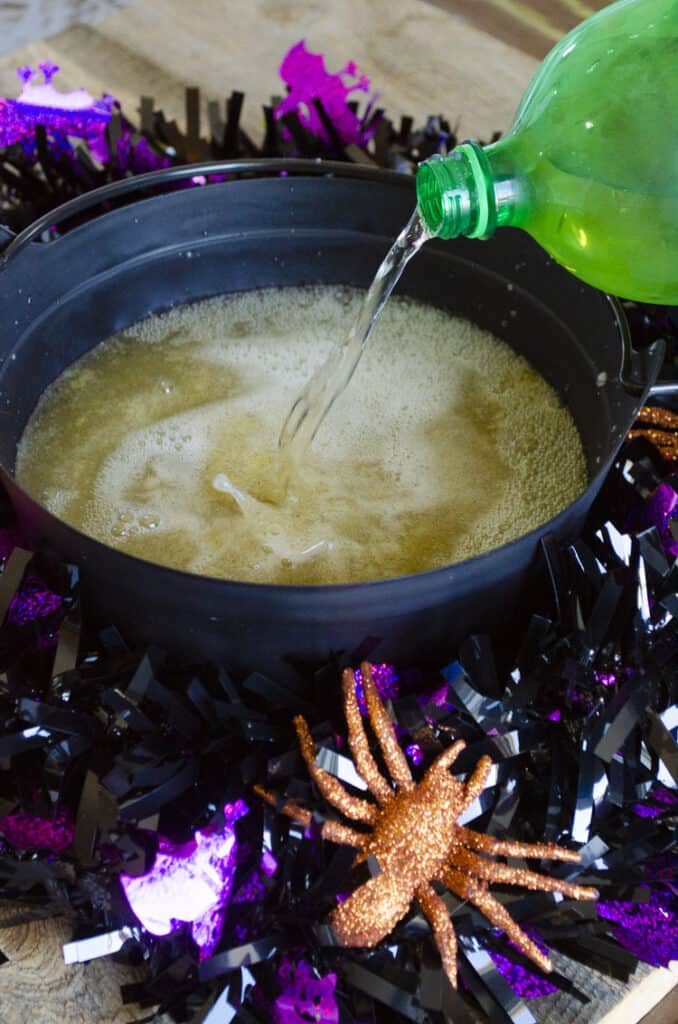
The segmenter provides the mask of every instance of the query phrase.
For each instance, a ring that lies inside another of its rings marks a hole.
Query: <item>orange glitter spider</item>
[[[340,944],[349,947],[374,947],[394,929],[416,898],[428,919],[449,981],[456,987],[457,938],[448,909],[430,883],[440,882],[463,900],[469,900],[525,954],[547,972],[552,970],[551,962],[517,924],[505,908],[488,890],[491,882],[525,886],[532,890],[557,892],[575,899],[597,899],[597,890],[490,860],[490,855],[550,859],[577,863],[580,854],[552,844],[531,844],[500,840],[456,824],[458,818],[483,790],[493,762],[488,756],[482,757],[466,782],[458,782],[448,771],[466,744],[460,739],[442,752],[419,783],[415,783],[391,721],[376,690],[369,663],[361,666],[369,720],[396,788],[382,776],[370,751],[355,692],[354,673],[348,668],[343,674],[343,692],[349,744],[356,767],[377,804],[350,794],[336,778],[315,764],[315,748],[306,720],[300,716],[294,720],[301,750],[310,775],[326,800],[348,818],[372,827],[367,833],[330,820],[324,822],[320,836],[329,841],[358,848],[357,864],[374,855],[382,872],[362,885],[332,912],[329,919]],[[289,800],[280,810],[305,828],[311,824],[311,812]],[[261,787],[255,787],[260,796],[275,807],[276,796]]]
[[[628,436],[630,440],[641,436],[647,438],[667,461],[674,462],[678,461],[678,415],[670,410],[657,407],[643,406],[638,413],[635,427],[630,431]]]

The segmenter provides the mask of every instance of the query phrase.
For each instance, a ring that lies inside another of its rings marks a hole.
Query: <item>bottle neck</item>
[[[462,236],[483,239],[491,237],[499,226],[519,223],[520,191],[518,181],[510,175],[498,172],[493,165],[493,153],[503,148],[501,142],[486,149],[473,142],[467,142],[460,145],[445,158],[437,155],[422,163],[418,168],[416,180],[417,196],[420,213],[430,235],[446,239]]]

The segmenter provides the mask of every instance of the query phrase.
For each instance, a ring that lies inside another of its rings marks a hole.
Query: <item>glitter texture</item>
[[[247,806],[240,800],[233,804],[227,804],[224,809],[225,822],[222,828],[210,828],[196,832],[192,841],[180,846],[161,838],[153,866],[144,876],[120,875],[120,881],[131,908],[139,921],[148,932],[157,936],[170,934],[183,922],[191,922],[191,933],[200,950],[203,959],[214,951],[220,935],[224,910],[229,898],[236,865],[237,844],[234,829],[235,822],[247,813]]]
[[[488,953],[498,970],[519,998],[528,999],[540,998],[557,992],[558,988],[546,978],[521,965],[514,962],[493,949],[488,949]],[[546,957],[548,949],[536,930],[524,925],[524,931],[534,942]],[[519,948],[512,942],[508,942],[515,949]]]
[[[72,844],[74,830],[74,825],[69,815],[65,812],[61,812],[54,819],[48,819],[23,813],[8,815],[0,819],[0,836],[17,849],[24,850],[45,850],[55,853],[62,852]]]
[[[671,522],[678,516],[678,495],[668,483],[662,483],[656,489],[631,515],[626,525],[627,529],[638,532],[654,526],[657,530],[667,556],[672,559],[678,556],[678,544],[674,538],[671,529]],[[678,446],[678,434],[676,434],[676,443]]]
[[[678,959],[678,915],[675,908],[675,903],[667,893],[657,890],[653,892],[648,903],[638,903],[619,901],[600,901],[597,908],[600,917],[613,923],[612,932],[616,940],[638,958],[655,967],[668,967],[671,961]]]
[[[579,854],[551,844],[529,844],[499,840],[457,825],[456,820],[483,790],[493,762],[485,755],[463,784],[448,771],[466,744],[457,740],[438,757],[419,784],[415,784],[392,723],[377,692],[369,663],[361,666],[369,720],[396,789],[381,774],[372,756],[357,702],[353,670],[344,671],[343,688],[349,745],[357,768],[377,803],[352,796],[339,781],[315,764],[315,750],[308,726],[302,716],[295,719],[301,750],[311,776],[327,801],[350,819],[373,826],[369,832],[359,831],[327,820],[320,831],[323,838],[352,845],[358,849],[358,863],[373,855],[382,871],[360,887],[333,911],[330,918],[335,936],[343,946],[372,948],[385,938],[408,911],[413,900],[417,899],[430,923],[448,978],[456,986],[456,935],[447,907],[430,883],[438,880],[463,899],[470,901],[526,955],[546,971],[553,969],[548,958],[488,890],[491,882],[523,886],[531,890],[559,892],[574,899],[598,898],[595,890],[519,868],[513,868],[477,854],[579,861]],[[307,827],[311,819],[310,812],[289,801],[283,807],[282,812]],[[257,786],[257,792],[275,806],[276,797]]]
[[[19,591],[14,597],[10,605],[7,618],[9,622],[19,625],[24,625],[38,618],[48,616],[57,612],[61,608],[62,602],[60,597],[47,589],[43,581],[34,576],[29,576],[22,585]]]
[[[386,663],[371,664],[372,679],[382,700],[396,700],[399,695],[399,677],[394,667]],[[367,716],[367,706],[364,691],[362,670],[359,668],[354,671],[356,694],[361,714]]]
[[[663,456],[670,461],[678,461],[678,414],[670,410],[656,407],[643,406],[638,414],[637,421],[639,425],[629,432],[629,438],[644,437],[657,447]]]
[[[301,40],[287,52],[280,66],[279,72],[288,89],[288,94],[274,110],[277,119],[294,110],[303,126],[326,143],[330,141],[327,130],[313,103],[314,98],[320,100],[340,139],[345,144],[354,144],[363,148],[373,136],[376,125],[367,128],[347,104],[351,93],[357,92],[369,93],[370,81],[367,76],[359,74],[355,62],[350,62],[341,70],[334,74],[327,71],[323,55],[312,53],[306,49],[305,41]],[[291,137],[285,128],[282,137]]]
[[[308,1024],[308,1022],[325,1022],[325,1024],[339,1024],[339,1011],[334,994],[337,981],[337,974],[329,974],[321,978],[316,976],[309,964],[304,961],[295,964],[287,959],[281,966],[278,973],[278,980],[283,989],[273,1005],[273,1024]]]

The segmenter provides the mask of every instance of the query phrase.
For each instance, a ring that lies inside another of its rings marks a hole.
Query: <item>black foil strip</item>
[[[33,726],[22,731],[0,736],[0,759],[9,758],[23,752],[44,747],[45,743],[50,737],[49,730],[39,726]]]
[[[646,739],[654,752],[665,764],[675,783],[678,787],[678,746],[659,715],[649,709],[647,713],[648,727]]]
[[[361,965],[347,959],[341,966],[341,972],[345,980],[358,989],[366,993],[370,998],[396,1012],[416,1024],[425,1024],[426,1018],[425,1012],[414,995],[403,990],[382,977],[369,971]]]
[[[32,700],[25,698],[19,702],[19,713],[24,720],[54,732],[58,732],[89,739],[93,739],[97,732],[96,724],[91,717],[77,712],[54,707]]]
[[[501,791],[486,827],[487,834],[497,836],[505,836],[508,832],[519,805],[522,793],[518,778],[509,774],[503,781]]]
[[[590,656],[598,652],[607,639],[612,621],[624,592],[624,587],[618,583],[612,575],[608,575],[603,584],[587,624],[585,632],[585,641],[590,651]]]
[[[80,647],[81,629],[79,610],[70,611],[62,621],[59,627],[58,641],[52,671],[52,676],[57,677],[76,668],[77,661]]]
[[[650,573],[662,579],[669,574],[669,565],[657,529],[653,527],[638,534],[637,538],[640,552]]]
[[[315,716],[315,707],[309,703],[293,691],[287,688],[265,676],[255,672],[244,681],[243,688],[247,691],[262,697],[271,705],[289,709],[298,714],[303,714],[311,718]]]
[[[462,982],[466,984],[492,1024],[536,1024],[534,1017],[525,1004],[513,991],[504,980],[487,953],[479,947],[477,943],[473,942],[468,949],[462,942],[460,948],[461,955],[458,959],[458,971]]]
[[[272,955],[277,947],[275,940],[271,938],[262,938],[253,942],[247,943],[216,955],[200,964],[199,971],[199,977],[202,982],[208,981],[242,967],[256,964]]]
[[[455,662],[443,669],[443,676],[449,684],[451,700],[465,710],[483,730],[487,732],[506,721],[510,721],[511,709],[498,700],[486,698],[473,687],[467,674],[459,662]]]
[[[4,566],[0,579],[0,622],[4,622],[11,603],[20,586],[28,566],[34,557],[33,553],[19,547],[14,547]]]
[[[168,781],[150,792],[120,804],[119,811],[121,820],[126,822],[149,816],[159,810],[168,803],[176,799],[181,795],[197,780],[197,764],[191,760]]]
[[[608,763],[612,760],[613,756],[622,747],[630,733],[637,725],[647,706],[651,690],[650,685],[633,677],[623,688],[608,710],[608,715],[614,714],[614,718],[606,727],[602,737],[595,746],[594,751],[595,756]]]

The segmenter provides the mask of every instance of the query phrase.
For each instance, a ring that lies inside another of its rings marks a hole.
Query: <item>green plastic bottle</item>
[[[527,90],[508,136],[485,148],[471,142],[458,146],[449,156],[433,158],[421,164],[416,175],[419,210],[429,232],[442,238],[488,238],[501,226],[519,227],[533,236],[552,257],[585,282],[624,298],[659,304],[678,305],[678,0],[621,0],[601,10],[569,33],[548,55]]]

